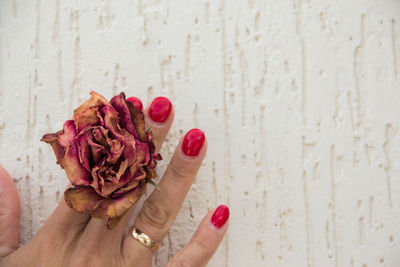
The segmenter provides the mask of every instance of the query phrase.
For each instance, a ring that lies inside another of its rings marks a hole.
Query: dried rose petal
[[[161,160],[161,156],[155,152],[151,131],[146,132],[143,112],[125,99],[125,93],[114,96],[109,103],[103,96],[91,91],[91,97],[74,111],[73,120],[69,120],[64,123],[63,130],[58,132],[44,135],[41,140],[51,145],[57,158],[57,162],[64,170],[73,187],[65,191],[65,199],[68,205],[76,211],[89,214],[94,217],[106,219],[109,229],[113,228],[127,211],[141,196],[145,192],[146,183],[156,176],[155,171],[157,160]]]

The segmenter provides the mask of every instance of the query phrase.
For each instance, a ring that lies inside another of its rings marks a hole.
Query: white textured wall
[[[0,163],[10,171],[16,182],[22,199],[21,243],[28,241],[37,231],[55,207],[67,182],[49,146],[39,141],[43,133],[60,129],[63,122],[71,117],[73,108],[88,97],[88,92],[93,89],[109,97],[122,90],[147,102],[159,94],[171,97],[176,109],[176,120],[162,153],[166,158],[159,170],[161,174],[180,136],[189,128],[198,127],[206,131],[209,144],[209,153],[174,226],[155,260],[158,267],[186,243],[205,212],[222,202],[230,206],[232,212],[230,230],[210,266],[400,266],[400,0],[300,0],[196,1],[164,0],[120,1],[0,0]]]

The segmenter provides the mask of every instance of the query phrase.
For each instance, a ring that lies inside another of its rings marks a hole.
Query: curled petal
[[[150,158],[150,156],[147,144],[146,143],[142,143],[138,141],[136,143],[136,158],[138,159],[135,161],[139,163],[139,166],[142,166],[147,164]]]
[[[120,197],[115,199],[106,199],[101,202],[101,206],[97,210],[95,216],[111,218],[117,217],[124,214],[143,194],[145,189],[145,184],[143,181],[142,183]]]
[[[110,132],[113,137],[123,142],[125,148],[123,154],[125,158],[129,160],[129,165],[133,164],[136,160],[135,144],[136,142],[134,136],[125,130],[120,128],[118,124],[118,115],[113,107],[106,106],[102,108],[102,111],[105,115],[105,126]]]
[[[78,155],[77,146],[74,144],[66,148],[64,156],[61,160],[61,164],[60,165],[64,167],[67,176],[73,185],[89,185],[91,181],[91,176],[89,172],[80,164],[79,156]]]
[[[104,184],[102,188],[101,195],[104,197],[109,198],[113,192],[117,190],[120,186],[121,188],[121,184],[117,182],[118,183],[114,183],[109,181],[104,181]]]
[[[93,134],[94,140],[98,143],[102,145],[107,146],[109,142],[108,139],[108,130],[102,127],[97,127],[93,129]]]
[[[98,208],[104,198],[100,196],[94,191],[92,187],[88,187],[84,186],[85,187],[68,188],[64,193],[66,203],[73,209],[81,213],[86,212],[91,214]]]
[[[41,140],[42,141],[48,143],[52,146],[54,152],[57,160],[57,163],[60,164],[61,160],[64,155],[65,151],[65,148],[59,144],[58,139],[58,134],[62,132],[60,130],[60,132],[49,134],[44,135]]]
[[[105,157],[103,157],[92,169],[91,173],[92,177],[92,181],[91,185],[95,190],[98,194],[102,195],[102,193],[104,186],[104,179],[99,175],[98,174],[101,168],[103,168],[103,167],[105,163]]]
[[[119,140],[115,140],[115,139],[111,141],[110,150],[110,155],[107,156],[107,162],[111,164],[115,164],[118,160],[124,151],[124,146]]]
[[[91,157],[94,163],[97,163],[102,155],[104,154],[104,150],[105,150],[104,146],[96,143],[91,139],[88,140],[88,145],[90,149],[90,151]]]
[[[95,126],[100,124],[100,116],[99,116],[97,108],[89,108],[85,110],[76,115],[74,120],[76,128],[78,132],[85,128],[89,126]]]
[[[121,176],[125,173],[128,167],[128,160],[125,160],[121,162],[118,172],[117,171],[116,176],[117,180],[120,180]]]
[[[66,147],[67,147],[74,143],[77,133],[74,122],[73,120],[67,120],[64,124],[63,126],[63,130],[58,135],[58,141],[61,146]]]
[[[91,171],[90,167],[90,163],[91,151],[88,141],[91,140],[91,136],[92,138],[90,131],[86,131],[84,134],[80,135],[77,137],[78,147],[78,154],[80,163],[86,168],[86,170],[90,172]]]
[[[104,106],[101,110],[104,115],[104,122],[105,126],[111,133],[116,139],[122,140],[126,139],[127,134],[121,128],[118,123],[119,119],[118,114],[115,109],[111,106]],[[133,135],[131,139],[134,139]]]
[[[144,169],[146,173],[146,177],[150,179],[158,177],[157,176],[155,170],[155,169],[150,168],[146,166],[145,165]]]
[[[162,158],[161,154],[157,153],[153,153],[152,156],[155,160],[159,161],[163,159]]]
[[[119,173],[115,174],[116,178],[111,181],[104,181],[101,192],[99,192],[102,196],[106,197],[119,198],[122,194],[131,190],[137,186],[141,180],[145,179],[146,174],[143,170],[139,169],[132,176],[129,171],[126,171],[126,163],[122,162],[120,166],[120,170],[123,175],[118,179]]]
[[[144,116],[143,112],[139,109],[134,106],[131,102],[127,101],[126,100],[126,104],[129,110],[131,117],[131,119],[133,123],[138,136],[138,139],[143,142],[147,141],[146,140],[146,133]]]
[[[97,93],[93,91],[91,92],[90,93],[91,97],[77,108],[74,111],[73,120],[75,121],[78,115],[84,111],[90,108],[96,107],[100,107],[106,105],[110,105],[110,104],[104,97]]]
[[[125,129],[136,138],[138,138],[136,131],[131,119],[131,115],[129,109],[127,105],[127,101],[125,99],[125,94],[123,93],[118,94],[120,95],[115,96],[111,99],[110,103],[115,109],[119,114],[119,124],[121,128]]]
[[[126,172],[120,181],[123,183],[127,183],[121,187],[112,194],[112,197],[115,198],[120,197],[120,196],[136,187],[141,181],[142,180],[146,178],[146,173],[140,168],[135,172],[133,176],[129,173],[131,172]]]
[[[76,131],[74,123],[72,120],[69,120],[64,123],[63,130],[55,135],[57,136],[52,135],[44,136],[43,140],[51,143],[56,154],[57,159],[59,163],[65,170],[67,176],[73,185],[89,185],[90,181],[90,174],[80,163],[77,146],[75,141],[76,135]],[[55,141],[55,137],[57,137],[57,141]]]

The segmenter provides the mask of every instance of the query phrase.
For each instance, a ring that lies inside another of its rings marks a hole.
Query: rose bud
[[[151,180],[156,177],[155,168],[158,160],[162,160],[160,154],[156,153],[151,131],[145,129],[144,113],[130,102],[126,101],[124,92],[114,96],[109,103],[103,96],[95,92],[91,92],[91,98],[74,110],[73,119],[65,122],[62,130],[58,132],[44,135],[41,140],[52,145],[58,163],[64,170],[73,187],[64,192],[66,203],[73,209],[82,213],[88,213],[93,217],[107,219],[107,228],[112,229],[127,211],[144,193],[148,182],[155,183]]]

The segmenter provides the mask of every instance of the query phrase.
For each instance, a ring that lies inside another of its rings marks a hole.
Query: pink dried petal
[[[150,158],[150,154],[149,153],[147,144],[139,141],[137,141],[136,144],[136,154],[137,160],[135,161],[139,163],[139,166],[147,165],[148,162]]]
[[[65,148],[59,144],[58,139],[58,134],[62,132],[60,130],[60,132],[49,134],[44,135],[41,140],[42,141],[50,144],[52,147],[56,157],[58,165],[59,164],[61,164],[61,160],[64,155],[65,151]]]
[[[64,123],[63,128],[63,129],[58,135],[58,141],[61,146],[66,147],[71,146],[69,145],[74,144],[77,134],[74,122],[73,120],[68,120]]]
[[[111,104],[115,109],[118,113],[120,119],[119,124],[121,128],[125,129],[136,138],[138,138],[136,131],[131,119],[131,115],[125,100],[125,95],[124,93],[120,93],[119,95],[113,97],[110,102]]]
[[[90,172],[91,171],[90,164],[91,150],[89,145],[88,142],[92,137],[90,131],[88,131],[83,134],[78,136],[77,138],[78,148],[78,154],[80,163],[86,168],[86,170]]]
[[[61,160],[61,164],[60,165],[64,167],[66,174],[70,181],[73,185],[89,185],[91,182],[91,176],[89,172],[80,164],[77,148],[75,144],[72,145],[66,148],[64,156]]]

